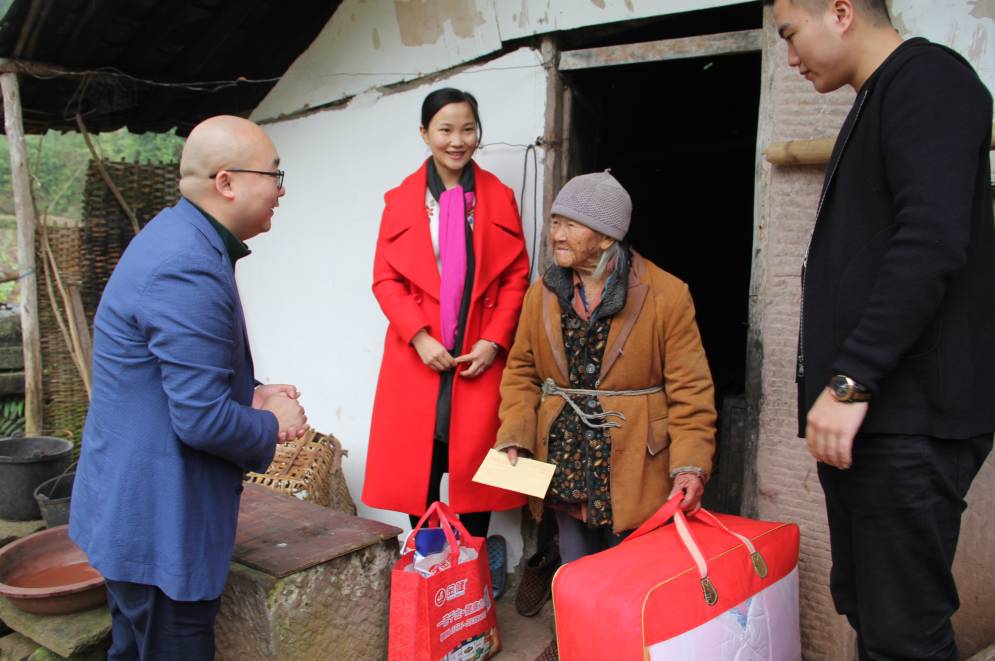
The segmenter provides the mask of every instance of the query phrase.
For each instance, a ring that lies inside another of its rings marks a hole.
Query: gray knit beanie
[[[581,175],[573,178],[564,185],[556,197],[551,208],[551,214],[560,215],[580,223],[613,239],[622,240],[630,227],[632,204],[630,196],[618,181],[607,171]]]

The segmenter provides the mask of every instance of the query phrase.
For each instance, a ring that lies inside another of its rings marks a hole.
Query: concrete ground
[[[540,613],[530,619],[517,614],[514,603],[514,592],[510,591],[497,601],[498,628],[503,650],[493,658],[499,661],[533,661],[546,648],[554,633],[553,602],[548,600]]]

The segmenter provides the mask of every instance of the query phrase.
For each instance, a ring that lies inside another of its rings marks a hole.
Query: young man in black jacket
[[[858,94],[833,150],[802,274],[802,304],[797,369],[800,432],[816,460],[827,503],[833,560],[830,582],[835,604],[857,631],[861,659],[958,659],[950,618],[959,604],[951,569],[968,487],[991,449],[995,420],[995,251],[989,154],[992,123],[992,97],[968,63],[953,51],[918,38],[903,41],[891,24],[885,0],[765,0],[788,47],[789,62],[823,94],[850,85]]]

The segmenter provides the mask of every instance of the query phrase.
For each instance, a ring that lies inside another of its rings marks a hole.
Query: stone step
[[[0,373],[0,395],[22,394],[24,391],[24,371],[12,372]]]
[[[39,615],[25,612],[15,607],[6,599],[0,597],[0,617],[11,629],[27,637],[53,652],[64,657],[71,657],[90,652],[105,645],[109,639],[111,630],[111,618],[106,606],[82,612],[60,615]]]
[[[63,657],[39,645],[22,634],[14,633],[0,639],[0,661],[104,661],[107,651],[101,647],[86,653],[69,657]]]
[[[0,638],[0,661],[28,661],[32,656],[40,647],[38,644],[21,634],[15,632]]]
[[[21,538],[45,528],[45,524],[43,520],[19,521],[8,521],[0,518],[0,548]]]
[[[23,370],[24,364],[23,348],[19,345],[11,346],[0,346],[0,371]]]

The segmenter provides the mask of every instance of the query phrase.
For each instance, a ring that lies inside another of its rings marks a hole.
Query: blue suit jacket
[[[224,589],[234,540],[243,471],[264,471],[273,459],[278,428],[274,414],[250,408],[255,383],[232,265],[220,236],[201,212],[184,198],[173,207],[162,210],[129,244],[105,288],[95,317],[93,351],[93,389],[71,503],[70,536],[86,553],[92,565],[110,580],[156,585],[173,599],[188,601],[217,598]]]

